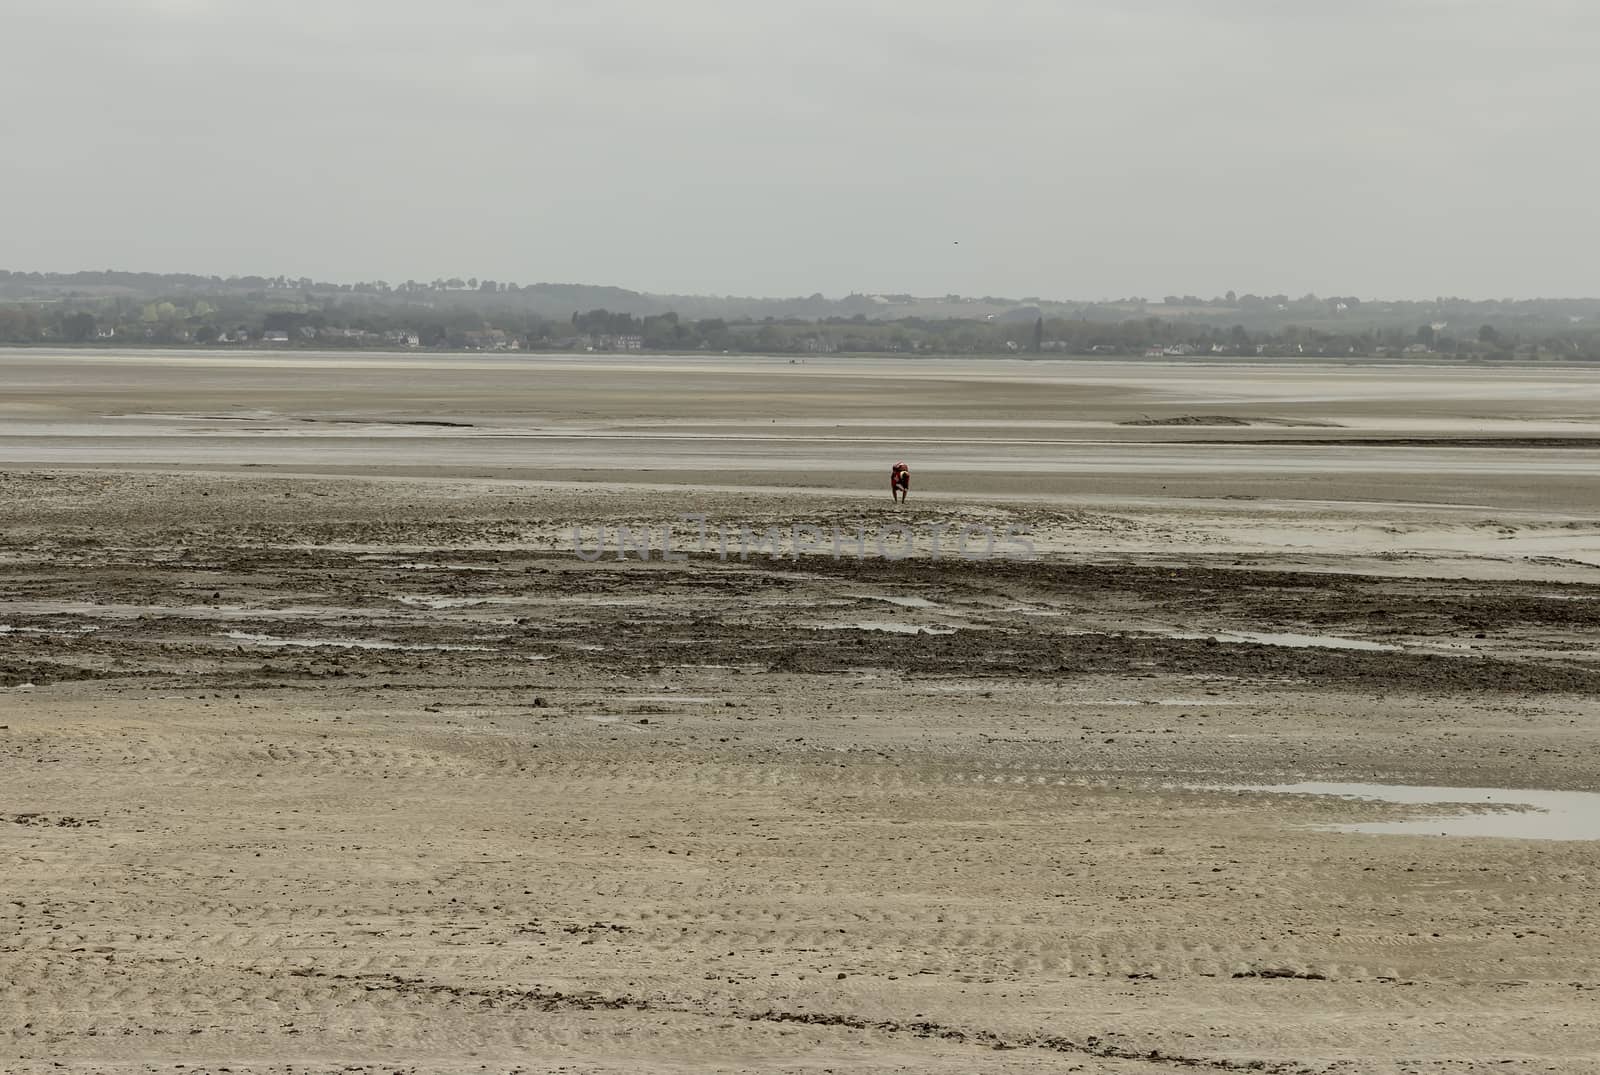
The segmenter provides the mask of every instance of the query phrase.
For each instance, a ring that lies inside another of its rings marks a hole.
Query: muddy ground
[[[1000,501],[921,502],[890,516],[878,498],[487,483],[19,468],[0,476],[0,1066],[7,1072],[902,1071],[1590,1072],[1600,1066],[1600,866],[1595,842],[1380,836],[1323,830],[1330,823],[1415,817],[1416,807],[1219,789],[1305,779],[1599,791],[1600,586],[1569,562],[1484,571],[1481,552],[1384,560],[1315,547],[1238,552],[1192,517]],[[671,520],[687,510],[753,530],[853,523],[1027,525],[1044,536],[1039,560],[753,556],[582,560],[570,528]]]

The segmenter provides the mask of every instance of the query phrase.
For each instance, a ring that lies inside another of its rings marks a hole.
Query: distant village
[[[275,329],[252,330],[243,327],[220,333],[208,341],[196,340],[192,334],[174,339],[175,343],[205,342],[222,345],[288,346],[297,344],[382,349],[420,349],[425,347],[421,333],[415,330],[388,330],[380,332],[359,329],[301,326],[293,330]],[[551,340],[543,338],[533,340],[498,329],[464,330],[430,345],[430,349],[451,349],[469,351],[517,351],[533,349],[617,352],[645,350],[644,339],[641,335],[577,335]],[[116,339],[116,330],[107,328],[96,333],[98,339]],[[154,333],[146,334],[134,328],[133,339],[153,340]]]
[[[87,325],[88,314],[55,330],[45,328],[25,339],[0,337],[0,343],[388,350],[590,353],[694,352],[807,355],[862,354],[942,354],[1135,356],[1144,358],[1267,357],[1424,357],[1433,355],[1500,360],[1554,358],[1600,361],[1600,334],[1523,338],[1508,336],[1487,325],[1455,337],[1448,322],[1429,323],[1412,332],[1385,330],[1338,334],[1292,327],[1277,333],[1224,332],[1173,322],[1136,321],[1110,325],[1084,322],[948,322],[928,324],[882,321],[728,323],[720,321],[674,326],[671,331],[633,332],[558,331],[562,326],[547,323],[532,332],[496,328],[366,328],[303,324],[287,328],[133,323]],[[627,316],[592,311],[573,319],[625,320]]]
[[[1091,355],[1189,359],[1213,357],[1366,357],[1600,361],[1600,299],[1365,301],[1355,297],[1224,295],[1210,300],[1191,295],[1071,303],[982,297],[853,294],[844,298],[753,299],[703,296],[655,296],[602,286],[441,280],[428,284],[329,284],[284,277],[226,278],[105,271],[64,274],[0,271],[0,345],[199,347],[587,353],[744,353],[801,356],[842,354]]]

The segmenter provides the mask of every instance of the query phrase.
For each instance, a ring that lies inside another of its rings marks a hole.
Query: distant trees
[[[694,338],[692,330],[680,322],[680,317],[676,313],[670,312],[665,314],[648,317],[643,320],[641,331],[644,346],[651,349],[668,350],[676,349],[691,343]]]
[[[31,342],[40,338],[41,328],[39,317],[34,310],[0,307],[0,342],[9,343],[22,343]]]
[[[642,326],[638,319],[627,313],[613,313],[603,308],[582,313],[575,312],[572,316],[572,325],[577,332],[590,335],[642,335]]]
[[[215,301],[134,303],[116,299],[83,300],[82,306],[0,306],[0,341],[10,344],[49,340],[85,344],[109,328],[121,344],[212,344],[221,339],[259,339],[266,333],[286,333],[291,343],[327,347],[410,346],[483,348],[486,338],[496,347],[561,348],[573,345],[663,351],[751,351],[787,354],[853,352],[987,354],[1027,352],[1138,354],[1153,348],[1233,355],[1272,356],[1398,354],[1413,342],[1439,352],[1502,358],[1547,356],[1600,359],[1600,324],[1566,327],[1560,334],[1528,335],[1488,323],[1460,339],[1442,333],[1430,322],[1413,329],[1349,324],[1349,317],[1323,324],[1286,322],[1273,329],[1252,330],[1246,320],[1219,326],[1185,318],[1148,316],[1118,320],[1034,315],[1026,322],[964,318],[883,320],[856,313],[848,317],[764,319],[685,318],[673,310],[643,315],[603,308],[575,311],[559,322],[502,303],[497,284],[494,306],[481,303],[485,290],[462,291],[454,303],[430,300],[425,306],[351,291],[286,306],[279,300],[217,296]]]
[[[1446,297],[1420,302],[1362,301],[1352,296],[1226,294],[1222,299],[1172,294],[1154,303],[1137,296],[1112,302],[1065,303],[984,298],[857,295],[832,300],[819,294],[783,299],[647,295],[621,288],[571,284],[517,284],[483,277],[329,284],[283,274],[228,277],[99,271],[59,274],[0,270],[0,344],[87,343],[106,333],[122,345],[213,344],[224,326],[226,339],[260,339],[264,332],[286,332],[294,345],[329,347],[639,347],[659,351],[767,351],[791,354],[849,352],[991,354],[1026,352],[1137,354],[1153,348],[1270,356],[1398,354],[1415,343],[1440,354],[1600,361],[1600,300],[1464,300]]]
[[[69,342],[83,342],[94,338],[97,331],[97,322],[93,314],[85,312],[68,315],[61,323],[61,330],[63,338]]]

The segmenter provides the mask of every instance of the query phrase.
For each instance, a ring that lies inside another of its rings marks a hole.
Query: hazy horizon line
[[[783,295],[727,291],[657,290],[610,282],[546,279],[531,282],[501,281],[492,277],[435,275],[428,278],[375,276],[319,277],[281,273],[238,272],[220,273],[189,270],[157,270],[122,268],[84,268],[68,270],[5,269],[10,276],[29,275],[64,277],[92,274],[152,276],[190,276],[225,282],[247,278],[309,280],[312,284],[350,287],[383,283],[392,290],[404,283],[414,283],[430,288],[437,282],[464,281],[494,282],[519,288],[568,287],[623,290],[642,296],[787,301],[821,298],[825,301],[842,301],[854,296],[881,297],[905,295],[914,299],[938,301],[950,297],[966,300],[998,300],[1015,304],[1090,305],[1122,305],[1136,300],[1160,306],[1166,297],[1151,294],[1093,298],[1079,297],[1054,298],[1041,295],[1019,296],[963,292],[923,293],[893,289],[856,290],[832,293],[821,291]],[[1352,291],[1313,291],[1294,295],[1284,291],[1228,289],[1237,297],[1333,300],[1355,298],[1364,303],[1493,302],[1573,302],[1600,301],[1600,294],[1495,295],[1491,296],[1446,295],[1411,297],[1388,295],[1366,295]],[[1167,292],[1174,297],[1199,299],[1208,302],[1226,300],[1227,293],[1210,295],[1189,291],[1180,294]],[[449,289],[474,291],[476,286]]]

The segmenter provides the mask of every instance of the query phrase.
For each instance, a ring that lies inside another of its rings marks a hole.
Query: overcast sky
[[[85,268],[305,275],[340,280],[450,277],[605,283],[656,291],[773,295],[870,291],[1085,298],[1241,291],[1406,296],[1600,295],[1600,3],[1570,0],[847,0],[0,0],[0,267],[62,271]]]

